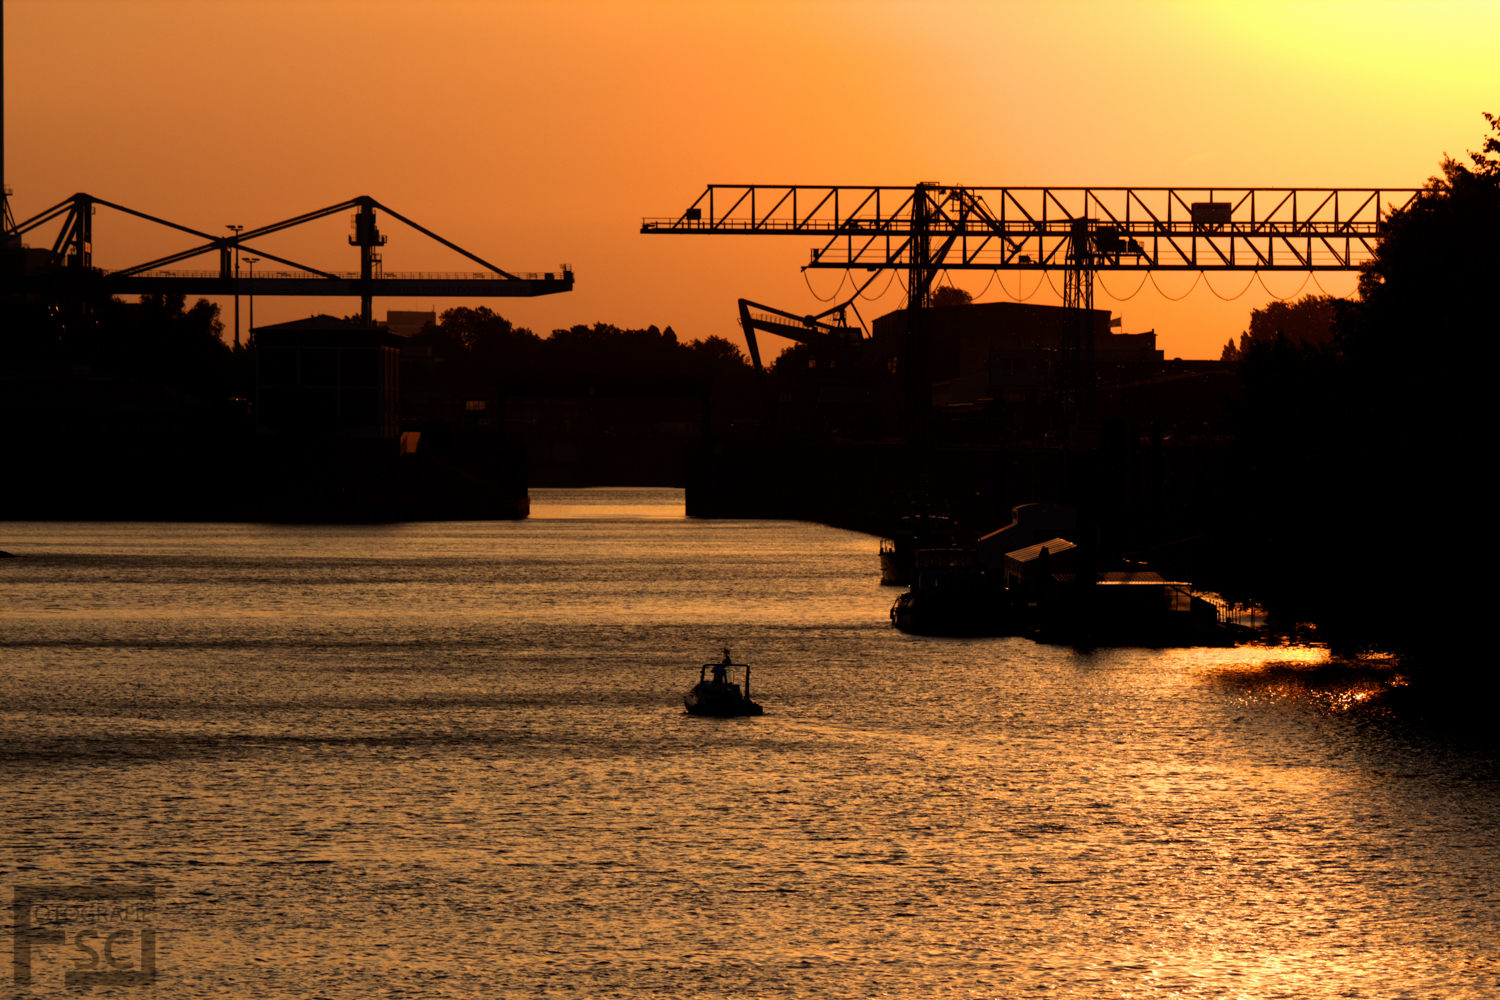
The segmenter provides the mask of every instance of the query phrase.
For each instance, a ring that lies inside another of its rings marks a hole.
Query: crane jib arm
[[[566,263],[555,272],[529,273],[506,271],[369,196],[361,196],[258,227],[226,226],[232,233],[211,234],[81,192],[27,219],[11,225],[3,235],[17,252],[0,277],[0,294],[32,294],[74,296],[156,293],[238,296],[357,296],[363,300],[362,314],[369,320],[370,301],[374,296],[493,297],[532,297],[572,291],[575,275]],[[95,261],[92,218],[100,206],[194,238],[168,255],[113,269],[100,268]],[[258,242],[264,238],[353,209],[355,234],[347,242],[360,250],[360,271],[332,271],[276,255]],[[483,270],[432,272],[398,272],[385,270],[378,250],[388,241],[376,226],[377,209]],[[25,246],[20,239],[54,223],[60,226],[50,250]],[[206,256],[218,264],[212,269],[172,269],[174,265]],[[267,266],[246,271],[239,267],[241,251]]]
[[[1351,270],[1370,260],[1388,217],[1413,202],[1420,189],[1353,188],[973,187],[923,183],[910,186],[711,185],[679,216],[642,219],[642,234],[803,236],[815,239],[807,268],[882,270],[921,267],[964,270],[1195,270]]]

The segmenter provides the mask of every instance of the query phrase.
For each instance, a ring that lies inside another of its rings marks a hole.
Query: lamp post
[[[235,254],[234,271],[234,345],[236,350],[240,345],[239,304],[239,248],[238,237],[244,228],[242,225],[226,224],[226,228],[231,230],[234,234],[234,250]]]
[[[254,299],[253,292],[254,288],[253,279],[253,264],[260,261],[261,258],[250,256],[243,257],[245,263],[249,265],[249,278],[250,282],[249,297],[249,335],[253,338],[254,326],[254,320],[253,307]]]

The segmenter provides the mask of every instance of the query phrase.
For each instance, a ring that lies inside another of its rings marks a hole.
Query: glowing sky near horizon
[[[533,272],[572,264],[578,284],[571,294],[484,303],[537,332],[591,321],[674,327],[683,338],[738,335],[737,297],[808,312],[839,283],[837,273],[799,271],[811,244],[803,239],[642,237],[639,218],[680,212],[711,182],[1252,186],[1419,186],[1446,153],[1460,157],[1483,142],[1482,111],[1500,112],[1500,3],[819,3],[99,2],[12,0],[5,5],[6,177],[20,218],[82,191],[211,232],[228,223],[259,225],[365,193],[506,268]],[[1182,298],[1193,277],[1169,273],[1135,291],[1138,277],[1106,275],[1095,302],[1123,316],[1126,331],[1156,329],[1168,357],[1214,357],[1271,293],[1353,292],[1353,275],[1271,275],[1247,287],[1245,275],[1217,275]],[[178,239],[100,210],[95,229],[96,264],[118,268],[182,246]],[[344,215],[266,243],[272,251],[338,270],[357,267]],[[471,264],[388,220],[387,270],[471,270]],[[255,319],[274,323],[319,311],[355,313],[358,300],[259,299]],[[953,274],[954,282],[994,301],[1004,293],[981,274]],[[376,299],[376,311],[470,304],[447,300]],[[898,286],[862,311],[868,318],[900,305]],[[1004,279],[1011,294],[1033,288],[1013,275]],[[1058,301],[1044,283],[1033,302]]]

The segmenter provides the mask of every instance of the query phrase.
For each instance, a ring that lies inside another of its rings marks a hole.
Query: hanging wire
[[[1043,278],[1039,278],[1037,283],[1033,290],[1030,294],[1023,295],[1019,293],[1023,288],[1024,272],[1018,272],[1018,293],[1013,296],[1004,285],[1003,280],[1000,280],[1000,287],[1004,293],[1018,303],[1026,301],[1034,297],[1039,291],[1040,287],[1043,282]],[[998,272],[996,274],[998,278]]]
[[[885,289],[877,295],[871,296],[865,294],[862,288],[858,297],[866,299],[868,301],[876,301],[884,297],[890,290],[891,283],[894,283],[896,276],[896,270],[892,269]]]
[[[948,269],[943,269],[940,276],[941,280],[946,281],[948,286],[957,289],[958,287],[953,281],[950,273]],[[971,301],[975,300],[979,297],[971,295]],[[985,291],[988,287],[988,282],[985,287]]]
[[[1290,301],[1301,293],[1301,292],[1313,275],[1312,271],[1308,271],[1297,291],[1290,296],[1282,297],[1277,295],[1269,289],[1262,276],[1262,272],[1258,270],[1255,273],[1256,277],[1260,282],[1263,288],[1271,298],[1283,302]]]
[[[862,284],[858,286],[849,301],[852,303],[855,299],[862,296],[866,289],[878,279],[879,273],[877,270]],[[845,273],[849,276],[850,284],[854,284],[851,271],[847,269]]]
[[[1153,285],[1160,294],[1169,301],[1180,301],[1186,298],[1196,287],[1198,281],[1202,279],[1203,275],[1202,271],[1197,272],[1193,285],[1181,296],[1175,298],[1167,295],[1162,291],[1156,281],[1153,273],[1150,271],[1146,272],[1150,278]]]
[[[1117,301],[1124,302],[1132,299],[1142,291],[1147,279],[1143,276],[1136,290],[1129,295],[1122,298],[1109,291],[1101,273],[1098,276],[1099,283],[1109,297]]]
[[[818,295],[811,285],[810,280],[807,275],[807,270],[805,267],[802,272],[806,284],[814,298],[821,302],[828,302],[833,300],[842,288],[844,283],[848,276],[848,269],[841,275],[840,280],[834,291],[826,298]]]
[[[1003,279],[999,279],[999,273],[998,269],[992,273],[998,281],[1001,292],[1008,298],[1014,299],[1017,301],[1021,301],[1017,297],[1012,295],[1004,284]],[[1019,287],[1019,277],[1018,279],[1018,289]]]
[[[948,273],[948,269],[946,266],[939,276],[939,280],[945,280],[948,284],[948,288],[959,288],[959,292],[964,290],[953,283],[953,274]],[[974,301],[974,295],[970,295],[969,300]],[[985,288],[989,288],[988,284]]]
[[[1050,271],[1044,271],[1043,273],[1049,286],[1058,298],[1066,301],[1065,295],[1058,292],[1052,280]],[[1039,290],[1040,285],[1038,285]]]
[[[1205,284],[1215,296],[1224,301],[1235,301],[1244,295],[1255,282],[1254,274],[1242,291],[1231,297],[1226,297],[1220,294],[1213,288],[1211,283],[1206,276],[1206,272],[1199,272]]]
[[[993,270],[992,271],[989,279],[981,292],[973,296],[973,301],[978,301],[985,294],[986,294],[990,286],[996,279],[998,272]]]

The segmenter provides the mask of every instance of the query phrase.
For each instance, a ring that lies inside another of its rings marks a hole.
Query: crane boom
[[[801,316],[743,298],[738,301],[741,327],[746,337],[754,369],[760,374],[764,371],[756,335],[758,330],[811,346],[838,349],[861,341],[865,335],[862,327],[849,327],[842,311],[851,303],[817,316]],[[840,314],[837,322],[826,322],[821,318],[836,311]]]
[[[81,192],[19,223],[8,223],[3,238],[20,250],[22,237],[54,222],[61,225],[49,251],[36,251],[37,262],[11,268],[0,276],[0,294],[38,294],[58,297],[152,293],[183,294],[321,296],[359,296],[364,321],[371,322],[374,296],[533,297],[572,290],[575,275],[566,264],[557,272],[529,273],[506,271],[366,195],[245,231],[241,226],[231,234],[214,235]],[[192,237],[187,246],[164,256],[115,269],[100,269],[94,265],[93,216],[101,206]],[[347,241],[360,249],[359,271],[337,271],[319,268],[277,255],[252,242],[352,209],[356,233]],[[387,242],[375,223],[377,209],[484,269],[464,272],[385,272],[377,249]],[[245,278],[235,265],[237,250],[283,265],[283,270],[264,269]],[[175,269],[171,267],[202,256],[214,261],[216,268]]]
[[[822,244],[812,249],[807,268],[908,269],[914,265],[963,270],[1068,270],[1081,222],[1085,225],[1093,270],[1130,271],[1161,270],[1351,270],[1370,259],[1386,218],[1414,199],[1419,189],[1354,188],[1152,187],[966,187],[928,182],[906,187],[884,186],[712,184],[679,216],[643,218],[642,234],[812,236]]]
[[[811,236],[818,240],[804,269],[906,270],[908,343],[900,367],[910,410],[918,421],[927,407],[930,348],[925,316],[934,279],[944,270],[1064,270],[1064,305],[1073,316],[1060,356],[1061,401],[1070,423],[1095,420],[1093,338],[1089,325],[1096,271],[1347,271],[1372,260],[1387,218],[1416,199],[1420,189],[1201,187],[977,187],[923,182],[908,186],[710,184],[680,216],[642,219],[642,234]],[[742,302],[741,320],[749,338],[755,329]]]

